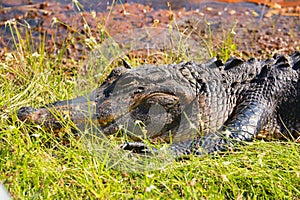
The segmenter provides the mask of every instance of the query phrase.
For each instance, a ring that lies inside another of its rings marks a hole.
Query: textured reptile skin
[[[277,139],[296,138],[300,136],[300,53],[296,52],[291,55],[276,56],[273,58],[260,61],[253,59],[246,61],[235,58],[231,58],[224,64],[219,60],[214,59],[204,64],[189,62],[160,66],[144,65],[134,69],[117,68],[112,72],[104,83],[87,97],[81,97],[71,100],[56,102],[42,108],[36,109],[29,107],[23,107],[18,112],[19,119],[25,121],[43,125],[54,130],[59,130],[62,126],[58,118],[53,115],[54,111],[69,118],[79,127],[83,126],[90,118],[101,132],[107,135],[113,134],[120,129],[135,140],[148,139],[153,142],[171,142],[169,149],[176,155],[212,153],[235,148],[235,144],[253,140],[255,137],[268,139],[273,138]],[[123,145],[124,149],[146,152],[148,147],[140,142],[130,142]]]

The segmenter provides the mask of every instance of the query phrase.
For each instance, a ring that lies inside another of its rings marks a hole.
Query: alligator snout
[[[32,117],[30,117],[36,110],[35,108],[28,106],[27,107],[23,107],[18,110],[17,113],[17,117],[22,121],[28,120]]]
[[[41,124],[45,122],[46,121],[53,122],[53,123],[57,121],[53,115],[48,109],[43,107],[41,108],[34,108],[29,106],[27,107],[23,107],[18,110],[17,113],[18,118],[22,121],[26,121],[28,123]]]
[[[49,105],[46,107],[34,108],[29,106],[20,108],[17,112],[17,117],[22,121],[33,124],[40,125],[47,129],[48,128],[54,131],[60,131],[63,126],[62,120],[69,120],[75,123],[79,127],[83,127],[91,122],[95,122],[92,120],[96,120],[96,113],[95,108],[96,106],[94,102],[79,102],[73,101],[75,102],[67,101],[56,102],[57,105]]]

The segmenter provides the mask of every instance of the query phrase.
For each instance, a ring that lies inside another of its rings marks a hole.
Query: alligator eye
[[[111,96],[114,88],[115,84],[112,84],[106,88],[103,92],[104,96],[107,97]]]
[[[138,94],[144,92],[144,87],[138,87],[134,92],[134,94]]]

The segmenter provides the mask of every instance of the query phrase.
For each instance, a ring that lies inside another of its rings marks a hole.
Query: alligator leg
[[[235,149],[237,144],[243,144],[243,142],[247,142],[252,141],[259,132],[263,124],[266,123],[266,119],[267,114],[271,108],[267,106],[262,104],[262,102],[248,102],[248,105],[246,106],[242,104],[239,105],[240,108],[238,114],[233,116],[234,120],[229,120],[222,128],[222,129],[216,132],[208,134],[201,138],[196,138],[192,141],[188,141],[188,146],[185,150],[186,153],[178,151],[177,154],[183,153],[188,154],[192,153],[198,155],[209,153],[209,154],[214,153]],[[175,143],[171,148],[176,152],[177,146]]]
[[[298,75],[292,68],[288,60],[283,56],[278,58],[276,63],[271,66],[265,66],[250,89],[246,91],[240,101],[231,115],[220,130],[216,132],[208,134],[201,138],[196,138],[190,141],[186,141],[179,144],[172,144],[170,147],[171,151],[177,155],[188,154],[194,154],[199,155],[207,153],[212,153],[230,150],[235,148],[237,144],[241,144],[244,142],[252,141],[254,138],[265,125],[270,122],[273,113],[275,113],[276,106],[278,102],[287,101],[289,94],[296,89],[297,85],[291,80],[296,80]],[[287,73],[295,77],[287,77],[286,74]]]

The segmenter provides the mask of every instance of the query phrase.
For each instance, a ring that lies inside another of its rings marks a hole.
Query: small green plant
[[[224,38],[223,45],[220,49],[220,54],[222,55],[221,59],[226,60],[231,57],[233,52],[235,52],[236,48],[236,46],[234,42],[234,36],[236,35],[235,30],[235,28],[237,23],[236,21],[228,34],[227,32],[227,36]]]

